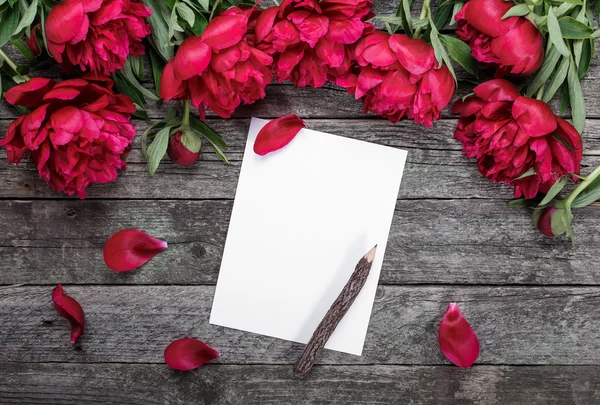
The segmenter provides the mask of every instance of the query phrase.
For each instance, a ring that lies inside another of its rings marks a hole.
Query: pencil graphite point
[[[370,251],[365,254],[365,256],[364,256],[367,261],[367,262],[371,263],[373,260],[376,252],[377,246],[376,244]]]

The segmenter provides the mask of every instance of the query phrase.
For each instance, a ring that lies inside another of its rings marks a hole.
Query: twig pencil
[[[376,245],[360,259],[352,275],[316,329],[293,369],[294,376],[304,377],[311,369],[315,362],[318,355],[323,348],[341,320],[345,315],[360,292],[364,285],[368,277],[376,251],[377,245]]]

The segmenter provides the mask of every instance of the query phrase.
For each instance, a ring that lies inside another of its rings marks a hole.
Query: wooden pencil
[[[334,331],[341,320],[345,315],[362,289],[368,277],[376,251],[377,245],[376,245],[360,259],[353,273],[339,295],[330,308],[316,329],[293,369],[293,374],[299,377],[304,377],[311,369],[315,362],[317,357]]]

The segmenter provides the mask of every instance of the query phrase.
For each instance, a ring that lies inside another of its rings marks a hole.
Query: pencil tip
[[[367,262],[371,263],[373,260],[376,252],[377,246],[376,244],[371,250],[364,255],[366,256],[364,256],[367,261]]]

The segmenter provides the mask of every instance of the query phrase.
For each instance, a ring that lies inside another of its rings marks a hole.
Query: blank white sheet
[[[360,258],[374,245],[378,247],[369,277],[362,291],[327,343],[326,348],[358,355],[362,352],[406,158],[406,151],[311,130],[304,129],[283,149],[264,156],[255,155],[253,145],[259,130],[269,121],[253,118],[250,127],[210,319],[213,324],[302,343],[307,343],[315,329],[348,280]]]

